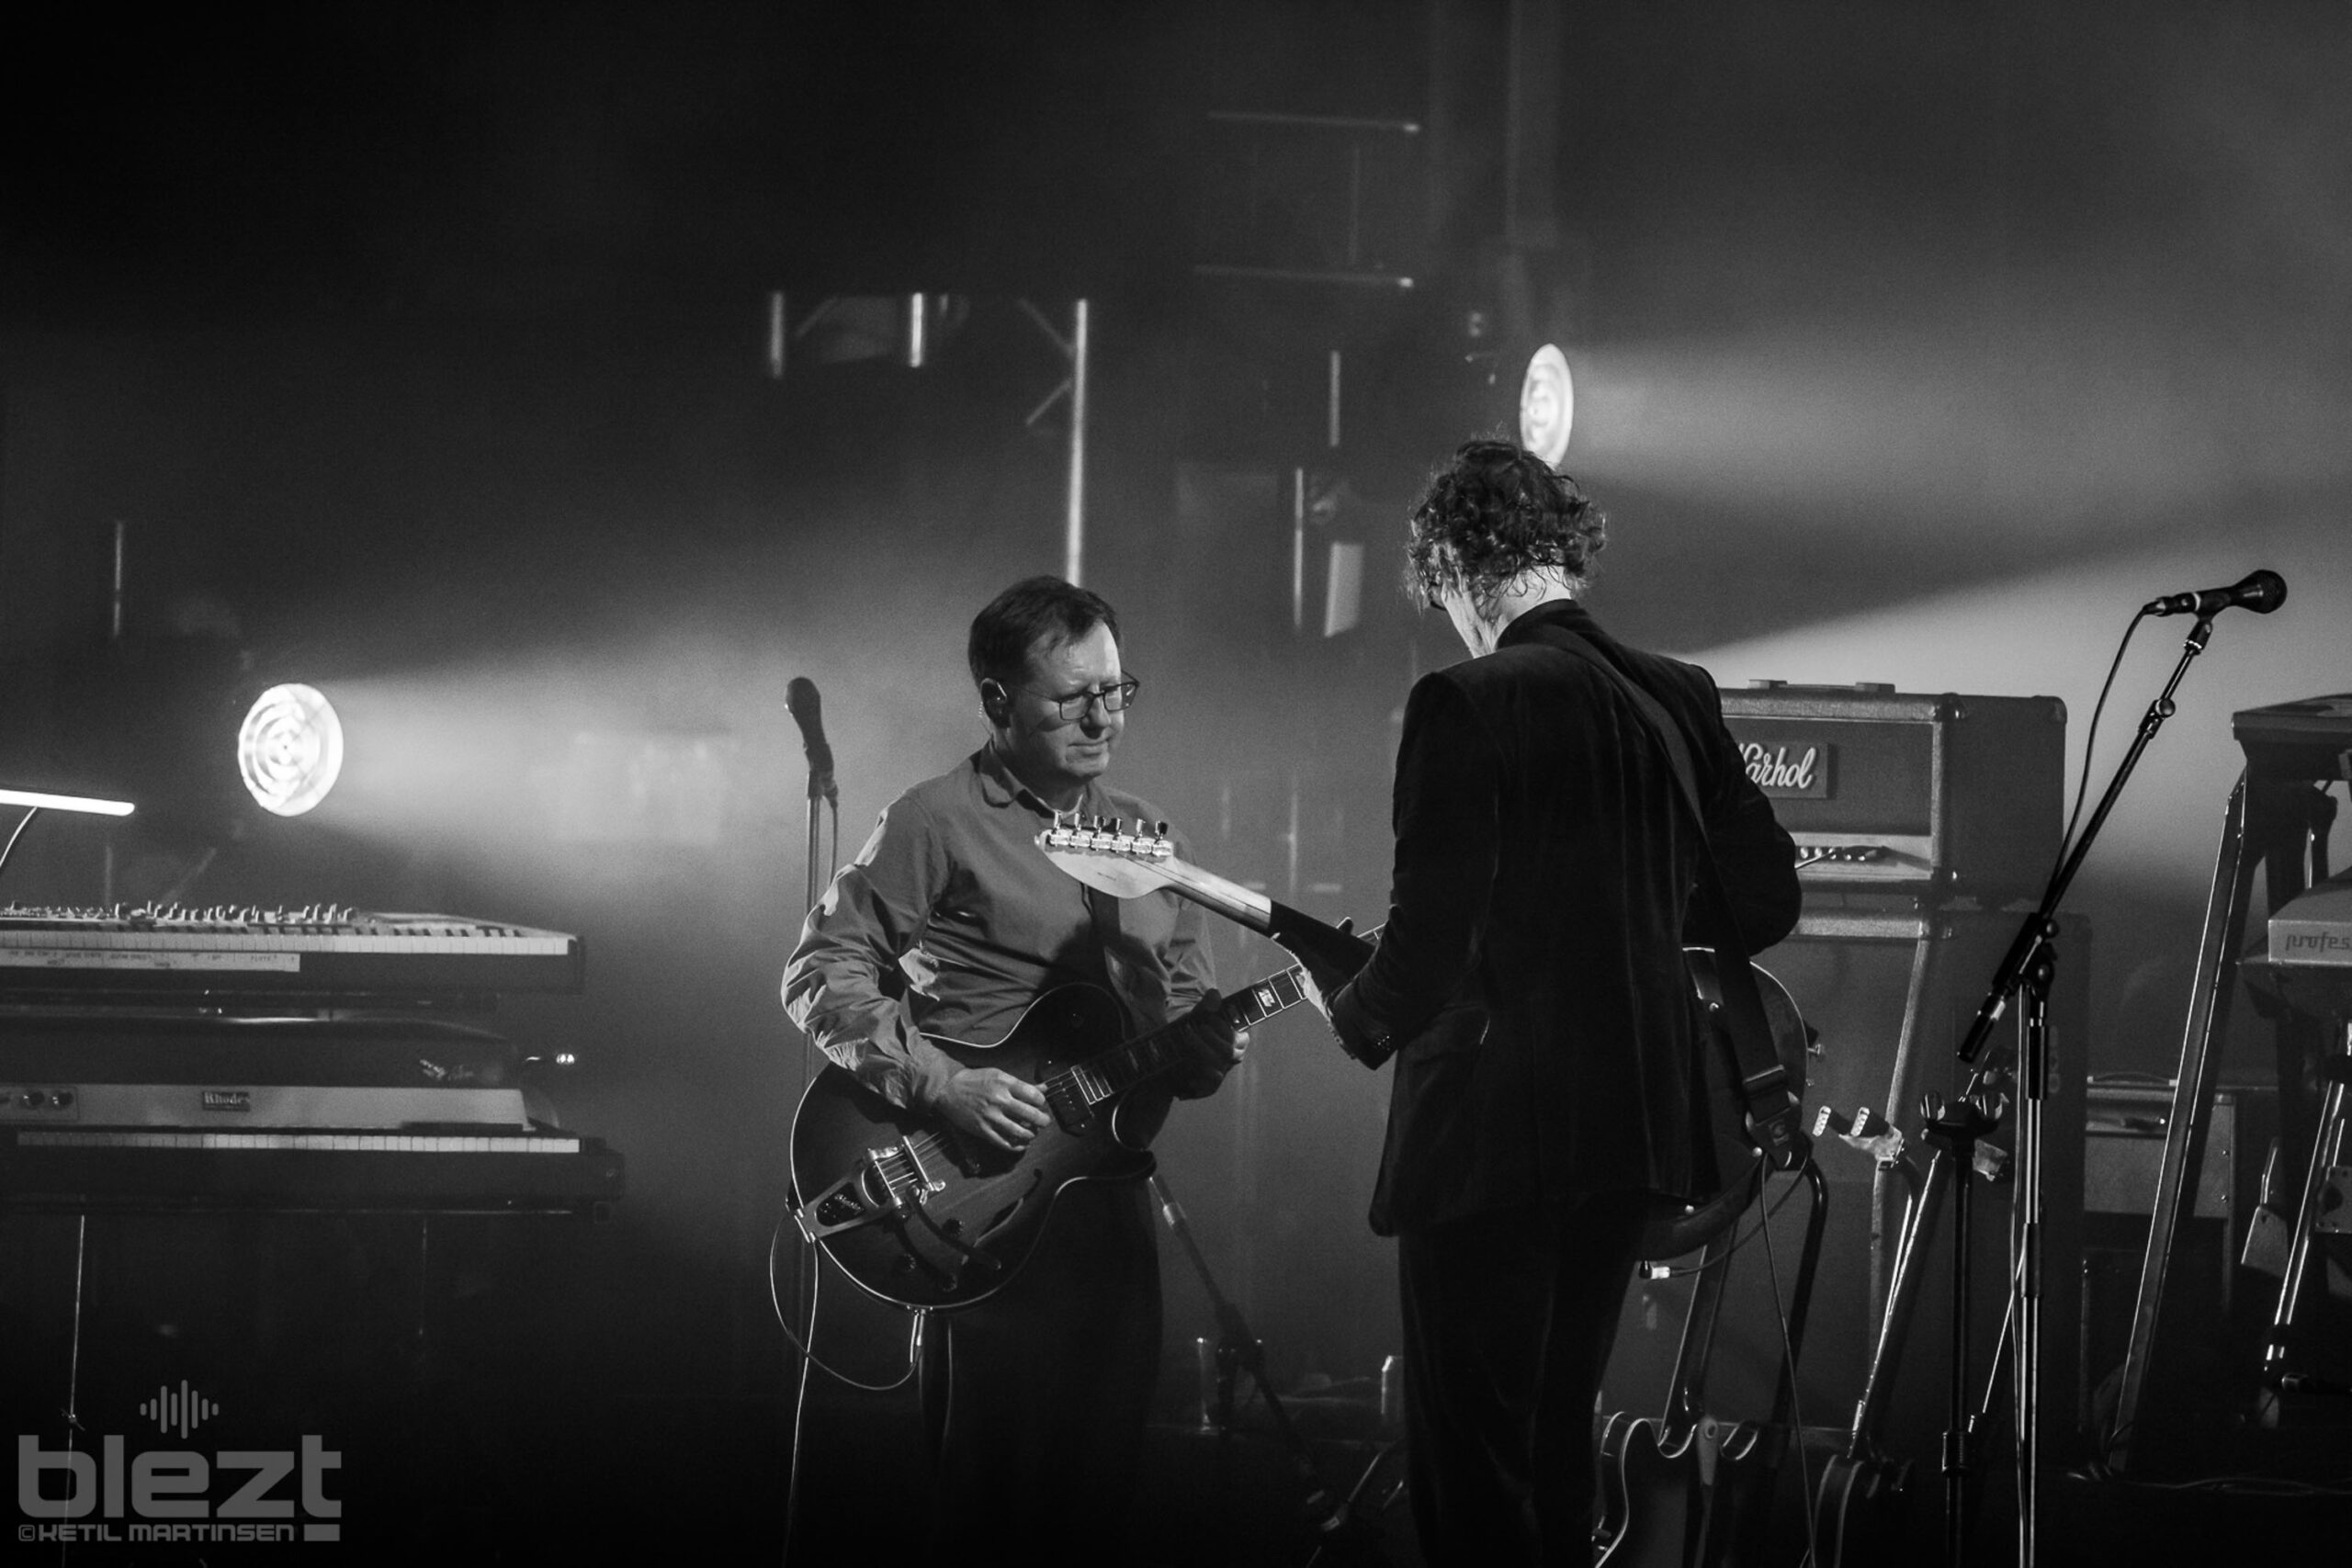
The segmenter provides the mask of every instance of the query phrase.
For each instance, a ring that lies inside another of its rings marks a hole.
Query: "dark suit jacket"
[[[1598,1192],[1639,1190],[1686,1198],[1710,1175],[1697,1094],[1700,1030],[1681,951],[1702,845],[1676,799],[1672,765],[1630,697],[1577,656],[1532,638],[1546,622],[1577,632],[1666,708],[1688,738],[1714,855],[1751,953],[1784,937],[1800,911],[1792,843],[1745,770],[1705,671],[1616,644],[1580,606],[1560,601],[1531,610],[1504,631],[1496,652],[1424,676],[1408,697],[1395,786],[1396,859],[1389,920],[1372,961],[1332,1001],[1333,1025],[1352,1046],[1385,1040],[1397,1047],[1390,1114],[1371,1224],[1384,1235],[1498,1208],[1565,1204]]]

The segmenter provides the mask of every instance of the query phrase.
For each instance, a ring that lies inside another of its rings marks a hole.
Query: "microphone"
[[[820,795],[838,806],[838,795],[833,774],[833,758],[823,733],[820,695],[814,682],[804,677],[794,677],[787,685],[786,705],[800,731],[809,773],[808,796],[812,801]]]
[[[2278,608],[2287,597],[2287,586],[2278,573],[2266,569],[2255,570],[2235,584],[2226,587],[2166,595],[2149,602],[2140,613],[2144,615],[2164,616],[2189,614],[2205,618],[2229,607],[2242,606],[2258,614],[2268,614]]]

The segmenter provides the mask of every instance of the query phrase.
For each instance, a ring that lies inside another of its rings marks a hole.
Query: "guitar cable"
[[[1727,1267],[1730,1258],[1758,1235],[1762,1236],[1776,1321],[1787,1371],[1790,1398],[1788,1437],[1797,1460],[1807,1542],[1804,1568],[1810,1568],[1818,1561],[1814,1483],[1804,1449],[1802,1407],[1797,1387],[1796,1359],[1777,1269],[1777,1259],[1770,1232],[1770,1221],[1804,1184],[1802,1171],[1789,1173],[1792,1178],[1781,1195],[1767,1205],[1765,1200],[1770,1168],[1760,1157],[1754,1168],[1755,1202],[1763,1211],[1746,1235],[1736,1238],[1714,1262],[1655,1270],[1645,1277],[1653,1281],[1694,1275],[1711,1267]]]
[[[783,1562],[789,1567],[795,1558],[802,1481],[801,1468],[809,1369],[815,1366],[844,1384],[865,1392],[888,1393],[904,1386],[919,1373],[927,1309],[916,1309],[910,1325],[906,1371],[890,1383],[871,1384],[851,1377],[817,1356],[810,1342],[802,1340],[786,1318],[776,1285],[775,1264],[787,1212],[780,1216],[772,1234],[766,1269],[772,1309],[786,1337],[799,1353],[801,1359],[794,1387],[786,1477],[786,1498]],[[813,1342],[820,1302],[823,1263],[821,1249],[810,1248],[818,1262],[808,1280],[808,1336]]]
[[[2052,872],[2052,876],[2064,865],[2086,797],[2090,771],[2101,716],[2138,624],[2149,614],[2143,607],[2132,620],[2119,644],[2097,699],[2085,739],[2085,748],[2075,799],[2064,829]]]
[[[1736,1237],[1715,1262],[1721,1265],[1755,1239],[1766,1224],[1793,1196],[1802,1183],[1792,1182],[1746,1233]],[[1681,1267],[1668,1267],[1651,1264],[1640,1275],[1645,1281],[1654,1282],[1693,1276],[1714,1265],[1702,1262]],[[1758,1199],[1760,1202],[1762,1183],[1769,1173],[1764,1160],[1758,1157],[1755,1178],[1759,1189]]]
[[[767,1273],[772,1309],[785,1336],[805,1360],[847,1386],[865,1392],[888,1393],[902,1388],[916,1376],[919,1367],[927,1309],[915,1309],[910,1330],[907,1371],[889,1383],[865,1383],[830,1364],[816,1353],[811,1343],[802,1339],[786,1318],[776,1285],[776,1262],[786,1216],[780,1216],[771,1238]],[[819,1262],[810,1282],[811,1314],[810,1341],[814,1338],[815,1312],[822,1280],[822,1253],[813,1253]]]
[[[1814,1483],[1805,1450],[1796,1353],[1789,1332],[1788,1311],[1782,1294],[1769,1223],[1779,1203],[1765,1212],[1757,1227],[1763,1236],[1765,1258],[1786,1371],[1789,1397],[1789,1438],[1796,1458],[1806,1536],[1806,1564],[1818,1562]],[[1766,1167],[1760,1159],[1757,1167],[1758,1201],[1762,1202]],[[1801,1173],[1791,1173],[1796,1176],[1779,1202],[1784,1203],[1802,1183]]]
[[[821,1248],[809,1248],[809,1256],[816,1265],[809,1280],[809,1340],[804,1341],[795,1330],[783,1307],[776,1283],[776,1264],[782,1236],[791,1210],[780,1214],[771,1236],[766,1272],[772,1310],[785,1337],[808,1365],[813,1365],[843,1384],[865,1392],[889,1393],[903,1387],[916,1376],[926,1312],[917,1308],[910,1330],[907,1371],[891,1382],[877,1384],[865,1382],[827,1363],[813,1348],[814,1329],[825,1259]],[[831,863],[838,863],[839,838],[839,806],[836,798],[831,802]],[[795,1446],[797,1451],[801,1404],[806,1402],[804,1398],[795,1402]]]

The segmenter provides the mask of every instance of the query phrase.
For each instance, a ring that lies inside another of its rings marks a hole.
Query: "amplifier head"
[[[1725,719],[1749,770],[1800,847],[1801,876],[1810,886],[1909,891],[1922,897],[1972,897],[1987,903],[2036,890],[2055,865],[2062,829],[2065,709],[2059,698],[1905,694],[1879,683],[1831,688],[1764,682],[1722,694]]]

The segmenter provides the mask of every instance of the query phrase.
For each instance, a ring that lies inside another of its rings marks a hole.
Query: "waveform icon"
[[[220,1413],[220,1406],[192,1392],[185,1379],[177,1391],[160,1385],[156,1397],[139,1405],[141,1415],[157,1422],[160,1429],[167,1433],[175,1430],[184,1438],[194,1427]]]

